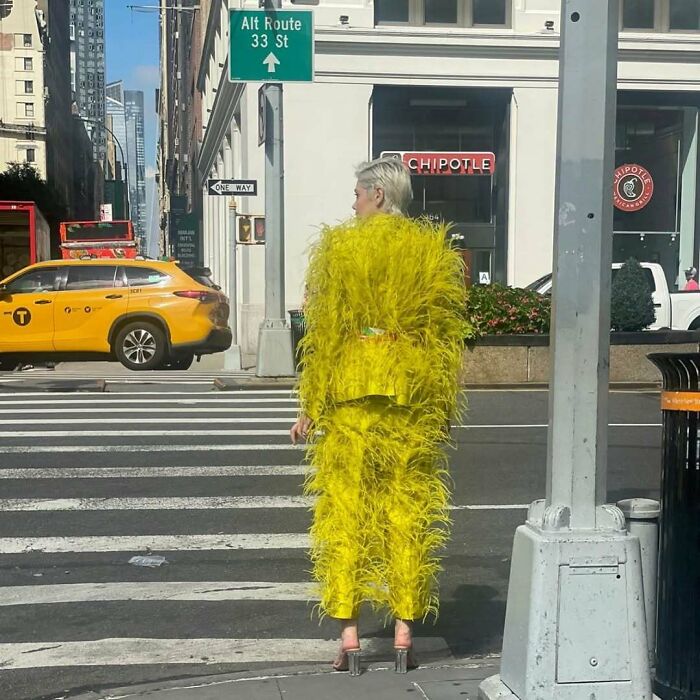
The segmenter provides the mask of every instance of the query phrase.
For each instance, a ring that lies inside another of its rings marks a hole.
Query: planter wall
[[[488,336],[468,345],[464,352],[463,371],[463,384],[485,384],[548,383],[550,370],[549,335]],[[611,333],[610,362],[610,382],[660,383],[661,378],[657,369],[647,358],[647,354],[659,352],[700,352],[700,331],[646,331],[639,333]]]

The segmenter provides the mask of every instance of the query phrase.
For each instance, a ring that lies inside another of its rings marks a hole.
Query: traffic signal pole
[[[282,83],[267,83],[264,88],[264,95],[266,115],[265,150],[265,206],[266,228],[265,265],[265,316],[259,331],[256,375],[261,377],[294,376],[295,370],[292,354],[291,328],[286,319],[285,293],[284,204],[283,98]],[[273,10],[281,8],[281,0],[271,0],[270,4]]]
[[[619,0],[562,0],[554,240],[554,286],[546,499],[531,504],[526,524],[518,528],[514,538],[500,674],[481,683],[480,698],[490,700],[649,700],[651,696],[639,540],[627,533],[623,514],[616,506],[606,504],[610,290],[612,250],[612,185],[616,107]]]

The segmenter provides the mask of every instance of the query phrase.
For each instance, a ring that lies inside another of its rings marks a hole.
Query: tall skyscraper
[[[104,0],[70,0],[71,24],[71,77],[73,93],[79,115],[84,118],[104,124],[105,112],[105,49],[104,26]],[[106,138],[104,129],[88,122],[86,126],[92,133],[96,159],[102,163],[106,149]]]
[[[137,235],[141,240],[141,250],[146,250],[146,194],[145,169],[144,116],[144,91],[124,90],[124,101],[126,126],[128,182],[131,217]]]
[[[107,84],[106,88],[105,107],[105,114],[112,117],[112,129],[117,141],[117,159],[121,164],[122,171],[124,170],[129,159],[127,153],[127,134],[125,104],[123,85],[122,81],[117,81]]]

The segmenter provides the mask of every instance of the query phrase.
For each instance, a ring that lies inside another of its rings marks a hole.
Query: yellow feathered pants
[[[436,579],[440,566],[436,553],[448,537],[448,489],[444,455],[439,443],[445,438],[444,418],[396,404],[386,397],[368,397],[360,400],[338,404],[324,416],[321,429],[311,442],[309,453],[311,468],[305,484],[306,493],[317,497],[311,532],[311,554],[314,577],[320,585],[321,612],[336,618],[355,618],[362,602],[368,601],[376,608],[383,608],[396,618],[416,619],[437,613],[438,601]]]

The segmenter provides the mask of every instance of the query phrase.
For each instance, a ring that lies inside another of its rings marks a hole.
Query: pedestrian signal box
[[[237,239],[238,243],[248,245],[265,244],[265,217],[257,215],[239,215],[237,218]]]

